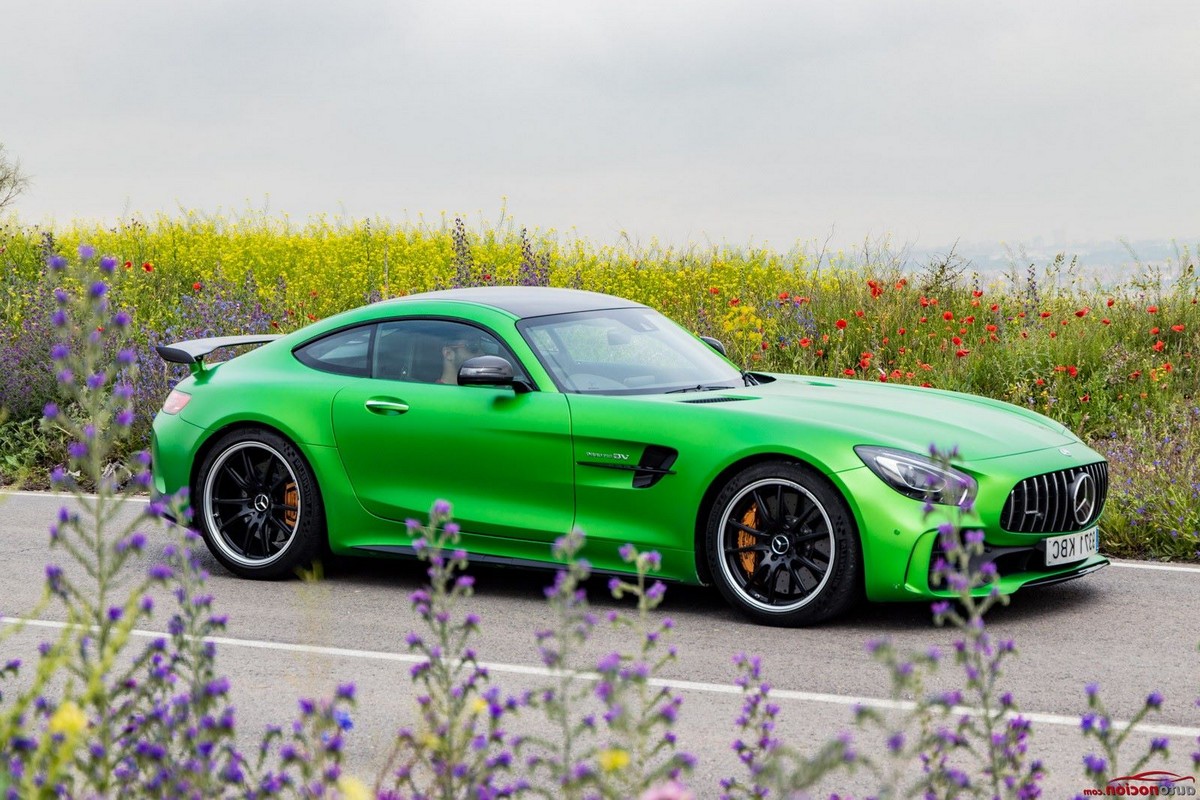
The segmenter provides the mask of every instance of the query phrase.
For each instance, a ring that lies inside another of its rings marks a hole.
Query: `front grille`
[[[1001,527],[1007,531],[1021,533],[1056,533],[1080,530],[1094,523],[1102,511],[1108,488],[1108,471],[1106,462],[1099,462],[1023,479],[1010,493],[1001,514]],[[1095,489],[1095,500],[1090,511],[1082,521],[1077,516],[1076,504],[1085,498],[1087,486],[1076,486],[1080,480],[1093,482]]]

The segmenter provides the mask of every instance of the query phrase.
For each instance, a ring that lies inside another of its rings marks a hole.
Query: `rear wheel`
[[[308,566],[319,554],[326,537],[323,506],[315,479],[301,454],[288,440],[270,431],[254,429],[233,431],[221,437],[205,459],[198,474],[197,495],[199,502],[194,518],[211,552],[221,564],[238,576],[269,579],[292,574],[299,568]]]
[[[770,462],[749,467],[732,478],[715,499],[707,523],[706,548],[709,567],[719,590],[731,605],[758,623],[782,626],[802,626],[818,623],[845,611],[857,598],[862,553],[852,516],[839,493],[811,468],[789,462]]]

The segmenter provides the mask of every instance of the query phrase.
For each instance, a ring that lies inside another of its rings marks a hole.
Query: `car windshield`
[[[518,323],[518,329],[561,391],[585,394],[645,394],[740,387],[745,385],[740,372],[710,347],[660,314],[648,308],[623,308],[528,318]]]

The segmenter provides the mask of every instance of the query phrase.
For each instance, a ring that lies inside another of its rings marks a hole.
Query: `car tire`
[[[708,517],[705,542],[708,565],[719,591],[734,608],[757,623],[777,626],[798,627],[816,624],[836,616],[854,604],[860,592],[861,548],[856,524],[841,494],[814,469],[800,464],[780,461],[756,464],[739,472],[716,494]]]
[[[192,496],[197,499],[192,519],[215,558],[231,572],[242,578],[272,579],[289,576],[310,565],[322,552],[327,540],[323,503],[316,480],[304,457],[292,443],[275,432],[261,429],[243,429],[229,432],[218,439],[201,464]]]

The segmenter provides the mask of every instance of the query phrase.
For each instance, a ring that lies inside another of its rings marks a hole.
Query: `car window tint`
[[[367,325],[336,332],[304,345],[295,351],[296,358],[308,366],[322,371],[345,375],[364,376],[369,375],[369,359],[375,325]]]
[[[467,358],[482,355],[497,355],[506,359],[513,365],[514,379],[527,380],[521,365],[506,347],[494,336],[481,328],[448,320],[428,319],[409,319],[386,322],[379,324],[372,366],[372,376],[379,379],[429,383],[454,382],[445,378],[447,356],[458,355],[457,363]],[[454,366],[450,365],[450,374],[454,375]]]

